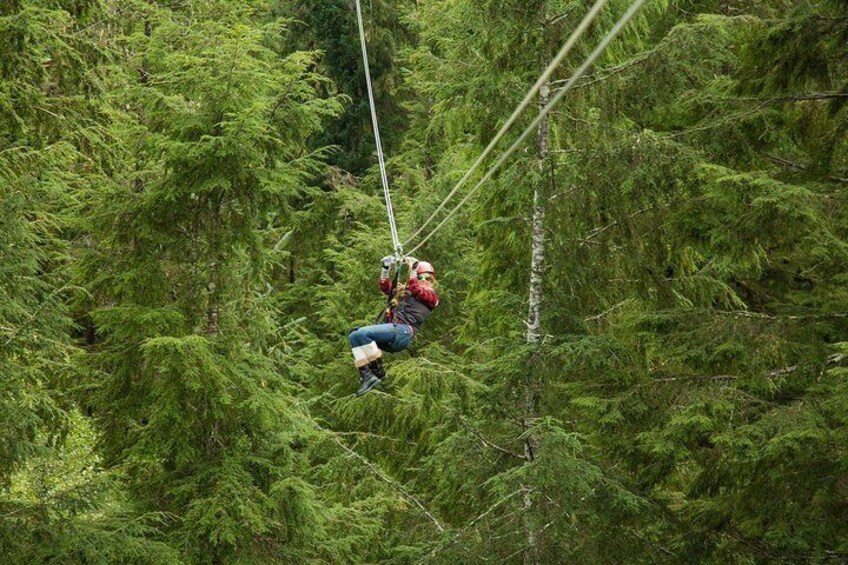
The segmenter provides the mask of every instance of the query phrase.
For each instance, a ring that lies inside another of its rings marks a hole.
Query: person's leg
[[[358,367],[363,367],[372,361],[380,358],[383,353],[380,349],[379,343],[384,343],[392,339],[386,337],[386,332],[379,329],[383,326],[366,326],[363,328],[359,328],[351,332],[348,338],[353,356],[353,363]]]
[[[394,340],[396,332],[393,324],[382,324],[359,328],[350,333],[349,340],[354,358],[355,365],[358,367],[364,366],[382,356],[382,350],[389,347]]]
[[[381,345],[381,349],[393,353],[398,353],[407,349],[410,345],[414,336],[414,330],[411,326],[403,324],[393,324],[393,339],[384,345]]]
[[[387,351],[393,353],[397,353],[408,348],[414,335],[414,329],[410,326],[398,324],[393,324],[393,337],[390,341],[380,344],[380,350]],[[380,358],[371,361],[368,366],[375,375],[382,380],[386,378],[386,374]]]
[[[391,323],[360,328],[350,333],[349,340],[354,358],[354,362],[361,374],[360,387],[356,396],[361,396],[380,383],[381,379],[386,377],[379,360],[382,355],[382,347],[388,347],[395,337],[395,330]]]
[[[374,360],[369,363],[368,367],[377,378],[384,380],[387,376],[384,368],[382,364],[381,358],[379,358]]]

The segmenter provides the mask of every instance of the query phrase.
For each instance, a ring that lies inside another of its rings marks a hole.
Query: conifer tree
[[[82,185],[102,179],[95,152],[103,149],[102,121],[97,109],[97,66],[106,55],[79,32],[98,14],[95,4],[86,2],[23,2],[6,2],[0,11],[0,197],[3,213],[0,219],[0,374],[0,540],[0,554],[15,563],[120,561],[130,563],[168,562],[174,555],[164,546],[146,540],[157,526],[147,515],[126,523],[126,505],[110,474],[102,472],[95,460],[87,456],[95,440],[67,394],[78,353],[72,347],[68,300],[80,293],[68,276],[72,257],[67,237],[74,223],[75,198]]]
[[[80,274],[97,300],[92,314],[99,338],[90,360],[91,401],[102,436],[105,464],[124,469],[130,494],[141,511],[160,511],[173,516],[165,538],[188,561],[264,560],[286,562],[332,559],[344,536],[331,542],[323,536],[331,513],[306,479],[302,447],[315,432],[307,413],[295,407],[280,364],[273,357],[284,321],[275,315],[267,287],[289,219],[288,207],[320,164],[321,152],[311,152],[304,143],[338,108],[338,103],[315,96],[323,78],[310,72],[315,54],[297,53],[283,57],[278,51],[282,22],[266,18],[258,7],[235,2],[195,3],[176,9],[150,7],[125,40],[130,58],[111,101],[128,112],[114,121],[115,138],[122,139],[126,166],[112,177],[112,182],[88,193],[88,225],[92,235]]]
[[[330,157],[331,163],[353,174],[363,174],[371,164],[370,158],[375,151],[361,57],[354,5],[346,0],[298,0],[293,2],[279,2],[279,11],[295,21],[288,36],[290,45],[297,49],[311,48],[322,51],[321,66],[331,80],[330,88],[347,98],[343,114],[324,128],[312,142],[322,145],[336,146],[337,150]],[[401,63],[403,51],[412,39],[405,16],[412,3],[407,0],[392,1],[376,0],[364,4],[371,73],[374,82],[375,98],[385,134],[383,138],[384,148],[388,154],[394,154],[399,146],[405,122],[405,113],[401,105]]]

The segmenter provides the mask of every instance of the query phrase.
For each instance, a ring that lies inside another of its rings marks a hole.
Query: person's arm
[[[389,276],[391,268],[394,262],[394,258],[391,256],[385,256],[381,262],[381,272],[379,282],[380,291],[387,295],[390,295],[392,291],[392,282]]]
[[[439,298],[435,290],[421,285],[414,273],[410,277],[407,286],[407,290],[417,299],[432,309],[438,306]]]

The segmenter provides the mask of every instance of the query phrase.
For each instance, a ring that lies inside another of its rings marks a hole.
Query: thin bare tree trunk
[[[527,324],[526,343],[537,344],[542,336],[541,321],[541,305],[543,297],[543,284],[545,249],[545,181],[537,185],[534,192],[532,228],[531,265],[529,296],[529,310]],[[527,485],[521,485],[524,492],[523,505],[525,540],[525,548],[523,556],[524,565],[535,565],[540,563],[537,532],[531,514],[533,507],[533,489]],[[530,429],[537,418],[540,393],[540,383],[535,373],[531,370],[527,375],[524,396],[524,418],[523,427],[525,432]],[[547,115],[539,125],[537,142],[543,178],[546,172],[550,148],[550,133],[549,120]],[[525,464],[532,464],[540,448],[539,437],[531,431],[525,435],[524,448]],[[550,92],[549,85],[544,85],[540,91],[539,100],[540,111],[548,105]]]
[[[219,315],[218,302],[219,278],[219,266],[217,261],[212,261],[209,266],[210,274],[210,279],[208,284],[209,302],[209,307],[207,313],[207,333],[213,336],[217,335],[219,331],[218,320]]]
[[[541,321],[540,316],[543,293],[542,281],[543,283],[545,251],[545,198],[543,193],[544,183],[540,183],[534,193],[532,229],[531,264],[529,299],[529,308],[526,338],[527,343],[534,344],[539,341],[541,334]],[[543,176],[545,175],[549,154],[550,135],[549,120],[547,115],[539,125],[537,141],[541,167]],[[540,111],[548,104],[550,91],[548,85],[544,85],[540,91],[539,102]]]
[[[219,331],[219,302],[221,286],[220,275],[220,264],[219,260],[220,242],[221,217],[223,202],[223,195],[219,195],[214,200],[212,211],[211,225],[212,233],[210,239],[210,244],[212,247],[212,258],[209,265],[208,300],[207,321],[207,330],[209,335],[214,336],[218,335]]]
[[[150,72],[149,74],[149,62],[145,53],[142,63],[141,69],[139,69],[139,80],[140,84],[147,86],[149,83]],[[135,192],[140,193],[144,191],[144,182],[141,177],[140,172],[142,167],[140,157],[136,157],[135,164],[135,171],[139,176],[136,177],[134,184]],[[144,18],[144,34],[148,40],[152,34],[152,25],[148,16]],[[141,108],[138,109],[139,119],[141,122]]]

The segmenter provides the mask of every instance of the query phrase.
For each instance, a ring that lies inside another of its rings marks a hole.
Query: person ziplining
[[[397,353],[408,348],[415,334],[440,301],[435,290],[435,271],[430,263],[403,256],[392,206],[387,173],[382,147],[371,81],[364,27],[360,2],[355,1],[364,70],[380,171],[380,175],[394,252],[393,256],[384,257],[381,264],[380,290],[388,296],[388,307],[381,315],[382,321],[387,322],[355,329],[348,336],[355,364],[360,374],[360,387],[355,396],[360,397],[382,382],[387,377],[381,361],[383,351]],[[397,284],[404,264],[407,268],[408,280],[405,284]],[[394,268],[394,277],[389,276]]]
[[[382,258],[379,284],[380,290],[388,296],[388,305],[381,317],[386,323],[377,324],[355,329],[348,336],[355,364],[360,374],[360,387],[355,396],[360,397],[385,380],[386,374],[381,362],[382,352],[397,353],[407,349],[418,331],[439,303],[439,297],[435,289],[436,283],[436,275],[433,266],[425,261],[419,261],[412,257],[407,257],[404,261],[408,274],[408,281],[404,284],[398,284],[398,279],[404,267],[392,255]],[[389,277],[394,268],[395,277]]]

